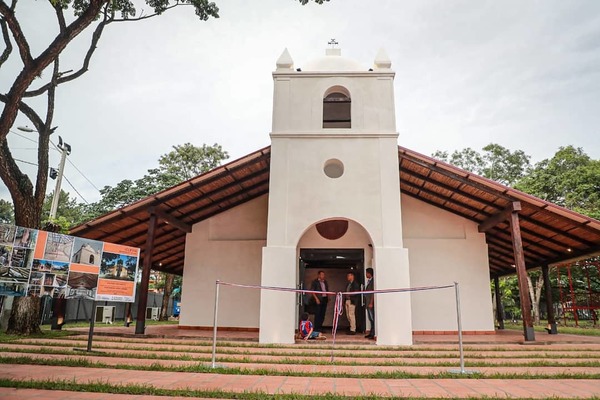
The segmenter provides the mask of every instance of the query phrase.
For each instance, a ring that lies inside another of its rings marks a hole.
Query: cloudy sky
[[[157,158],[178,144],[221,144],[235,159],[269,144],[272,106],[272,72],[283,49],[288,47],[297,68],[323,54],[329,38],[337,38],[343,54],[370,68],[378,49],[383,47],[391,59],[395,77],[397,128],[401,145],[422,153],[471,147],[478,149],[493,141],[513,150],[523,149],[535,162],[552,156],[559,146],[572,145],[583,148],[591,157],[600,158],[600,1],[462,1],[332,0],[329,4],[300,6],[295,0],[219,0],[221,18],[201,23],[190,9],[178,8],[160,17],[141,22],[113,24],[107,28],[86,76],[59,87],[54,122],[62,138],[72,146],[71,162],[98,188],[127,179],[136,179],[157,165]],[[35,53],[39,53],[56,33],[53,12],[44,0],[19,2],[18,14]],[[20,117],[8,137],[16,159],[35,163],[35,144],[19,135],[29,135],[15,129],[29,123]],[[88,202],[99,200],[99,192],[69,163],[64,174]],[[61,59],[61,70],[77,69],[90,35],[84,35]],[[0,71],[0,90],[7,91],[20,64],[15,60]],[[59,152],[51,151],[51,166],[58,166]],[[10,199],[5,186],[0,182],[0,197]],[[63,189],[76,194],[65,181]]]

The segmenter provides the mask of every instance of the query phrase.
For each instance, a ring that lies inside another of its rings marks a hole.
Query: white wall
[[[477,232],[477,226],[472,222],[408,196],[402,195],[404,245],[409,249],[411,286],[449,285],[455,281],[460,282],[463,330],[490,331],[494,329],[492,311],[487,253],[484,235]],[[261,253],[265,245],[268,194],[195,225],[187,239],[181,322],[182,326],[212,326],[215,280],[254,284],[261,284]],[[430,292],[416,292],[412,294],[412,322],[414,331],[456,331],[454,292],[450,289]],[[259,328],[259,291],[221,286],[219,326],[224,327],[240,327]],[[304,232],[296,249],[290,249],[289,257],[294,259],[294,271],[287,277],[290,288],[296,286],[298,248],[365,248],[365,266],[373,266],[378,277],[377,263],[372,258],[373,249],[367,245],[372,241],[366,231],[354,221],[350,221],[347,234],[338,240],[324,240],[313,226]],[[283,306],[274,319],[289,318],[294,326],[294,312],[287,313],[287,307]]]
[[[215,280],[237,283],[259,285],[261,280],[262,249],[266,243],[267,209],[268,195],[265,195],[194,225],[191,233],[187,235],[181,309],[180,326],[192,326],[209,327],[213,325],[215,286]],[[219,300],[219,327],[232,327],[259,328],[260,291],[252,289],[244,289],[221,286]]]
[[[403,225],[404,243],[409,251],[411,287],[453,284],[454,280],[459,283],[462,314],[462,326],[465,331],[494,331],[488,257],[484,234],[478,232],[475,223],[406,195],[402,195]],[[412,318],[414,331],[456,331],[457,327],[454,288],[432,291],[412,292]]]

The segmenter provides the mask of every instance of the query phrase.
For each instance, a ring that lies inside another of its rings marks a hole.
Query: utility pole
[[[62,139],[59,135],[59,143],[56,147],[61,151],[61,158],[59,166],[58,171],[55,188],[52,200],[51,208],[49,216],[50,220],[55,220],[59,201],[62,180],[66,158],[71,152],[71,146],[65,142],[63,143]]]

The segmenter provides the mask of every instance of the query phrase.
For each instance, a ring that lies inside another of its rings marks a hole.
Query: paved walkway
[[[271,347],[257,344],[258,335],[254,332],[220,332],[217,363],[221,366],[242,368],[253,375],[113,369],[108,365],[100,368],[10,364],[10,357],[22,357],[52,359],[79,359],[111,365],[117,364],[140,368],[155,364],[178,366],[209,365],[211,332],[179,330],[176,325],[164,326],[148,326],[147,336],[135,336],[132,328],[113,326],[99,328],[97,332],[116,336],[97,336],[95,349],[113,354],[109,357],[98,354],[72,354],[72,347],[86,347],[85,329],[80,329],[82,335],[54,339],[24,338],[17,342],[0,344],[7,363],[0,365],[0,378],[27,381],[61,380],[83,384],[100,382],[115,385],[143,385],[157,388],[207,391],[218,390],[235,393],[250,392],[315,395],[328,393],[347,396],[372,395],[393,397],[452,398],[500,397],[505,398],[600,398],[600,381],[591,379],[592,374],[600,374],[600,338],[560,334],[556,335],[538,334],[538,342],[524,343],[521,331],[503,331],[493,335],[465,335],[466,368],[484,373],[483,378],[432,379],[430,375],[458,368],[457,335],[415,335],[415,346],[381,347],[359,337],[341,335],[334,352],[338,361],[356,362],[361,365],[339,365],[303,363],[303,359],[326,360],[331,354],[330,341]],[[5,388],[0,388],[0,398],[29,399],[147,399],[158,400],[166,397],[125,395]],[[409,379],[330,378],[326,377],[288,376],[292,371],[296,374],[335,372],[371,375],[375,372],[406,372],[423,376]],[[517,378],[532,374],[539,375],[539,379],[485,379],[485,373],[506,373]],[[568,372],[589,375],[590,379],[555,379],[547,375],[564,377]],[[258,375],[259,370],[270,369],[274,376]],[[481,367],[469,368],[469,362],[477,362]],[[164,360],[151,355],[169,356]],[[54,353],[45,355],[42,350]]]
[[[513,379],[509,380],[497,379],[379,379],[274,376],[242,375],[226,375],[206,373],[186,373],[147,371],[142,372],[106,369],[100,368],[81,368],[57,366],[9,365],[3,365],[1,377],[27,381],[32,378],[58,380],[80,383],[96,383],[150,385],[154,387],[167,389],[216,390],[239,392],[290,393],[312,395],[331,393],[349,396],[368,395],[415,397],[429,398],[434,397],[462,398],[471,397],[538,398],[573,398],[578,397],[587,398],[600,396],[600,382],[587,380],[554,379],[550,381],[545,380]],[[34,391],[15,391],[19,399],[33,398]],[[54,394],[53,398],[85,398],[79,393],[70,393],[65,397]],[[84,397],[93,399],[108,398],[103,396],[97,397]]]

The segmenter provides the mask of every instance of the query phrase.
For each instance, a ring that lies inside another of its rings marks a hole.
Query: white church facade
[[[72,229],[71,234],[140,248],[143,268],[139,307],[145,311],[151,269],[184,275],[179,329],[212,329],[217,281],[248,285],[309,289],[319,270],[324,270],[331,292],[345,291],[347,272],[354,272],[358,282],[364,285],[366,268],[373,268],[375,290],[459,285],[463,333],[492,335],[495,331],[490,282],[495,283],[498,326],[503,327],[498,278],[517,273],[525,341],[535,340],[527,286],[527,269],[542,268],[546,293],[551,293],[549,267],[598,253],[600,246],[600,222],[572,211],[427,156],[402,147],[395,120],[394,72],[385,51],[378,52],[371,68],[342,56],[339,49],[328,49],[325,56],[297,67],[286,49],[278,60],[273,74],[274,88],[271,145]],[[307,309],[306,297],[292,292],[269,291],[220,285],[218,329],[255,331],[261,343],[293,343],[299,315]],[[457,332],[454,290],[441,290],[377,294],[375,300],[375,328],[378,345],[408,345],[420,333],[444,334]],[[370,330],[362,302],[357,307],[357,332]],[[551,297],[547,296],[548,320],[552,333],[557,333]],[[329,302],[324,327],[333,325],[333,297]],[[144,311],[137,313],[136,333],[144,334]],[[340,332],[347,321],[341,316]]]
[[[212,325],[213,309],[195,305],[212,303],[216,280],[246,284],[292,288],[307,287],[320,269],[325,271],[331,290],[344,290],[346,271],[354,271],[362,284],[366,267],[374,268],[376,290],[453,284],[456,280],[461,286],[464,330],[485,333],[494,331],[487,245],[484,234],[477,231],[477,224],[421,201],[401,194],[399,180],[398,136],[395,120],[393,73],[390,61],[383,51],[379,51],[371,70],[341,56],[341,49],[328,49],[326,55],[296,70],[287,49],[280,57],[274,74],[273,127],[271,134],[271,149],[269,193],[196,224],[186,239],[185,267],[180,326],[185,327],[207,327]],[[456,332],[457,326],[453,290],[376,295],[376,321],[377,343],[389,345],[411,344],[413,332]],[[302,305],[301,297],[294,293],[222,287],[219,308],[219,327],[258,329],[261,343],[292,343]],[[331,320],[334,302],[330,300],[325,325]]]

